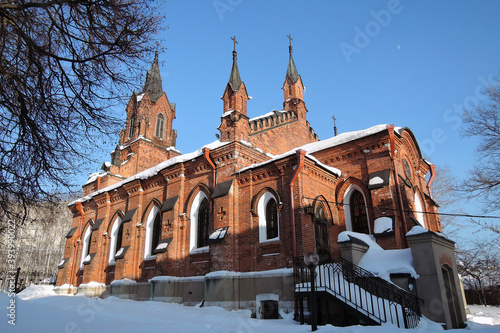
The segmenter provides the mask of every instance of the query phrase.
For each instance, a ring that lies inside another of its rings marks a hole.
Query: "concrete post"
[[[458,276],[454,251],[454,242],[444,237],[429,231],[424,233],[416,234],[407,237],[412,253],[414,267],[419,277],[416,282],[418,297],[424,301],[421,304],[422,314],[428,318],[436,322],[445,324],[447,329],[458,328],[465,327],[466,315],[463,299],[461,296],[460,284]]]

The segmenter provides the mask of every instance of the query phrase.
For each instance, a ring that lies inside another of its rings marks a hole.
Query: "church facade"
[[[133,94],[127,106],[127,120],[110,162],[103,163],[102,172],[92,175],[83,187],[83,197],[68,205],[73,214],[73,225],[68,233],[64,257],[60,264],[57,284],[60,290],[68,289],[74,292],[85,287],[101,286],[101,290],[138,299],[154,299],[194,304],[202,301],[231,308],[256,306],[255,296],[277,294],[282,308],[293,308],[294,298],[292,269],[295,259],[311,251],[317,252],[322,263],[342,256],[338,236],[343,230],[367,234],[386,250],[409,248],[406,234],[416,225],[433,232],[441,232],[437,206],[430,193],[430,185],[434,176],[434,166],[423,159],[417,142],[410,129],[385,124],[320,140],[307,120],[307,110],[303,95],[304,85],[292,58],[292,46],[283,87],[283,108],[251,119],[247,114],[248,90],[240,77],[235,50],[230,76],[224,91],[220,127],[220,139],[188,154],[182,154],[175,148],[177,133],[172,127],[177,109],[163,90],[157,54],[147,75],[143,91]]]

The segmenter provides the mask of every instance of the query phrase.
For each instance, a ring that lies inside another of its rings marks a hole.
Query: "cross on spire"
[[[337,132],[336,119],[334,115],[333,114],[332,118],[334,122],[334,135],[337,136]]]
[[[232,39],[230,40],[233,40],[233,51],[236,52],[236,44],[238,44],[238,41],[236,41],[236,37],[234,36],[230,38]]]
[[[288,38],[290,43],[290,48],[292,46],[291,43],[292,39],[293,40],[290,34],[286,37]]]

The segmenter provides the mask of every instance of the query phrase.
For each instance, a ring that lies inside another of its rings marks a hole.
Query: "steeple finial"
[[[337,136],[337,132],[336,119],[334,115],[333,114],[332,118],[334,122],[334,136]]]
[[[232,91],[237,91],[242,83],[237,64],[237,59],[236,44],[238,43],[235,36],[234,36],[230,38],[233,40],[233,62],[229,80],[228,83],[229,84]]]
[[[233,40],[233,52],[236,52],[236,44],[238,44],[238,41],[236,41],[236,37],[234,36],[230,38],[232,39],[230,40]]]
[[[292,54],[292,50],[293,48],[291,44],[292,39],[293,40],[290,34],[286,37],[289,39],[289,61],[287,69],[287,75],[294,83],[298,81],[299,75],[293,60]]]

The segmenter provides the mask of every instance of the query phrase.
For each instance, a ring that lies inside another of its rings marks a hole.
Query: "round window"
[[[411,169],[409,164],[407,160],[405,159],[403,160],[404,164],[405,174],[407,178],[407,179],[411,180],[412,178]]]

